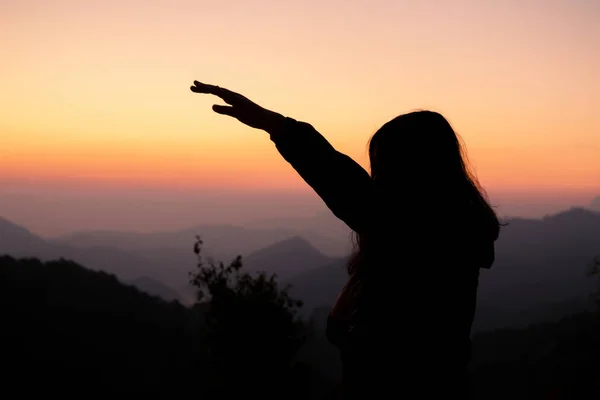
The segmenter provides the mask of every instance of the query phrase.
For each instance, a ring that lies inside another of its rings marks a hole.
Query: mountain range
[[[199,234],[204,240],[207,254],[226,262],[240,253],[243,257],[244,270],[252,272],[262,271],[277,274],[279,282],[291,285],[290,294],[305,301],[304,312],[307,316],[316,308],[331,306],[346,280],[345,257],[326,255],[318,249],[314,240],[298,235],[298,230],[281,228],[274,223],[269,227],[259,223],[255,228],[220,225],[201,226],[181,231],[148,233],[114,232],[80,232],[57,238],[42,238],[14,223],[0,217],[0,254],[7,254],[17,257],[38,257],[44,260],[63,258],[71,259],[91,269],[106,271],[150,294],[188,304],[194,300],[194,292],[188,282],[188,273],[195,268],[196,260],[192,250],[195,235]],[[482,270],[474,330],[514,327],[557,318],[570,311],[585,309],[590,306],[589,295],[595,288],[595,282],[586,276],[586,268],[595,256],[600,255],[600,213],[589,209],[574,208],[540,219],[513,218],[508,220],[496,244],[496,262],[491,270]]]

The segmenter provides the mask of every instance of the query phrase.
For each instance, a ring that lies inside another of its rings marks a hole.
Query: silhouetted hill
[[[74,260],[91,269],[103,271],[114,274],[124,281],[136,283],[136,279],[146,277],[177,290],[179,298],[187,304],[194,298],[188,284],[188,272],[195,270],[196,258],[192,250],[195,234],[199,234],[204,238],[213,238],[215,242],[203,239],[217,251],[208,252],[208,256],[227,253],[231,257],[215,258],[226,262],[238,255],[233,250],[236,244],[244,243],[239,248],[258,250],[243,259],[247,269],[264,270],[269,273],[277,273],[281,279],[287,279],[297,272],[301,272],[326,264],[329,259],[316,250],[309,242],[296,236],[287,237],[291,233],[281,230],[252,230],[228,226],[211,226],[184,231],[151,233],[105,232],[85,232],[54,240],[45,240],[14,224],[4,220],[0,226],[0,254],[7,254],[18,257],[37,257],[43,260],[63,258]],[[172,292],[163,290],[154,290],[152,294],[165,294],[167,300],[174,298]],[[147,285],[141,289],[151,290]]]
[[[302,344],[303,323],[293,318],[287,296],[277,290],[277,285],[260,279],[244,279],[232,284],[225,293],[217,275],[202,272],[201,281],[210,288],[211,300],[188,309],[175,302],[167,302],[121,282],[113,275],[88,269],[68,260],[44,262],[34,259],[19,259],[0,255],[0,350],[4,367],[2,381],[4,393],[17,393],[23,397],[30,395],[78,395],[93,391],[94,395],[165,396],[176,398],[194,396],[205,399],[241,398],[245,395],[267,399],[284,398],[300,400],[316,392],[318,399],[329,382],[308,366],[294,362],[292,348]]]
[[[112,248],[119,252],[124,252],[139,259],[137,261],[129,260],[126,265],[133,266],[144,264],[145,273],[136,276],[148,276],[176,289],[183,299],[190,299],[187,288],[188,284],[187,279],[188,272],[195,268],[196,260],[192,250],[196,235],[200,235],[206,244],[205,256],[220,261],[228,262],[240,254],[245,256],[253,252],[279,241],[293,236],[292,231],[268,229],[248,229],[235,226],[223,225],[208,225],[177,231],[146,233],[105,231],[81,232],[54,239],[49,242],[62,246],[67,245],[85,252],[100,246]],[[115,267],[119,267],[121,263],[114,262]],[[75,256],[70,258],[78,260]]]
[[[93,270],[102,271],[115,275],[123,281],[132,281],[141,277],[149,277],[168,286],[177,287],[187,284],[187,274],[195,268],[195,261],[191,245],[188,251],[173,262],[164,260],[141,257],[116,247],[93,246],[89,247],[75,247],[45,240],[33,234],[26,229],[4,219],[0,219],[0,255],[6,254],[15,257],[35,257],[45,261],[63,258],[73,260]],[[181,262],[185,257],[188,262]]]
[[[328,217],[319,214],[312,218],[278,219],[258,221],[241,226],[227,225],[200,225],[186,229],[171,231],[146,233],[140,232],[98,231],[89,231],[77,232],[52,239],[48,241],[84,248],[99,246],[116,247],[126,251],[137,253],[158,249],[188,249],[196,234],[201,234],[207,245],[207,254],[217,259],[231,259],[239,254],[246,256],[273,243],[296,236],[303,237],[322,253],[328,255],[340,255],[346,253],[350,246],[350,232],[346,226],[332,216]]]
[[[290,279],[294,276],[322,266],[331,261],[331,259],[325,256],[318,251],[306,240],[298,236],[296,236],[273,244],[251,254],[243,259],[245,269],[248,271],[264,271],[277,274],[278,278],[283,281]]]
[[[114,251],[107,251],[108,254],[119,253],[125,258],[125,254],[138,259],[125,261],[129,269],[142,264],[145,268],[136,275],[147,275],[176,289],[184,299],[189,299],[184,278],[195,265],[196,260],[192,251],[193,241],[196,234],[200,235],[207,244],[207,257],[212,257],[217,260],[227,262],[239,254],[243,255],[245,267],[250,270],[264,270],[270,273],[277,273],[282,280],[288,279],[298,271],[302,272],[325,264],[332,259],[323,255],[307,240],[293,235],[293,231],[275,228],[263,229],[251,229],[221,225],[212,225],[180,231],[148,233],[114,232],[107,231],[97,232],[81,232],[49,241],[64,248],[65,244],[77,251],[77,257],[68,257],[95,268],[99,262],[88,258],[82,259],[82,255],[87,254],[100,246]],[[112,268],[117,268],[123,263],[114,260]],[[131,273],[123,278],[131,280]],[[108,270],[122,276],[117,270]],[[239,253],[231,249],[242,249]]]
[[[346,259],[338,259],[330,262],[326,265],[301,273],[284,282],[291,284],[290,293],[291,295],[304,301],[303,313],[310,314],[315,309],[321,306],[332,306],[348,278],[346,270]]]
[[[478,333],[473,336],[473,358],[469,367],[473,385],[474,399],[489,400],[515,399],[519,400],[542,399],[595,399],[600,390],[600,331],[600,315],[596,312],[583,312],[562,317],[555,322],[536,324],[518,329],[504,329]],[[318,369],[321,373],[332,379],[339,380],[341,376],[340,352],[326,340],[322,324],[301,350],[299,358]],[[319,308],[314,311],[313,318],[317,321],[324,321],[330,308]],[[402,320],[398,315],[400,326]]]
[[[163,251],[167,250],[188,253],[192,249],[196,234],[200,235],[206,244],[206,255],[221,260],[230,260],[239,254],[245,255],[284,239],[294,236],[295,232],[288,229],[248,229],[241,227],[229,225],[201,225],[193,228],[175,231],[146,233],[128,232],[104,231],[81,232],[53,239],[55,243],[67,244],[74,247],[85,248],[100,246],[109,246],[140,255],[148,255],[149,251],[156,256],[158,250]]]
[[[194,298],[187,281],[187,273],[195,268],[196,262],[192,249],[194,235],[199,234],[204,238],[209,251],[212,243],[207,237],[212,237],[219,243],[214,246],[222,253],[236,254],[236,243],[244,243],[242,248],[254,250],[247,253],[241,252],[247,269],[260,269],[279,273],[283,282],[292,284],[291,294],[305,301],[304,313],[310,313],[314,307],[331,306],[346,279],[343,259],[328,259],[295,235],[286,236],[291,232],[217,226],[207,227],[206,236],[202,229],[152,234],[102,233],[98,242],[95,234],[77,234],[68,239],[46,241],[15,225],[3,220],[0,226],[0,250],[15,256],[36,256],[46,260],[62,257],[74,260],[92,269],[107,271],[126,281],[142,277],[148,277],[175,289],[187,303]],[[580,208],[573,209],[540,219],[512,218],[502,230],[496,248],[496,261],[492,270],[481,270],[479,297],[474,329],[478,331],[510,326],[515,327],[548,320],[555,320],[569,311],[585,310],[589,307],[588,294],[593,287],[591,281],[585,276],[587,264],[600,252],[600,213]],[[217,260],[228,261],[234,257],[217,257]],[[17,251],[6,251],[10,246]],[[296,269],[300,275],[293,276]]]
[[[32,233],[28,230],[9,221],[1,217],[0,218],[0,254],[11,253],[17,254],[30,252],[31,251],[48,251],[50,245],[45,241]]]
[[[115,276],[87,269],[75,263],[63,260],[44,263],[34,259],[19,260],[3,255],[0,259],[0,300],[2,361],[6,368],[3,373],[3,391],[13,386],[21,395],[41,389],[45,394],[78,393],[84,387],[95,392],[132,393],[151,393],[168,389],[175,392],[193,376],[191,363],[186,355],[193,352],[194,339],[186,333],[201,321],[178,303],[168,303],[119,282]]]
[[[508,226],[504,227],[496,246],[496,262],[491,270],[483,270],[481,274],[477,313],[474,329],[488,329],[506,326],[522,326],[529,323],[553,320],[563,315],[562,304],[569,303],[575,307],[574,311],[585,309],[589,304],[588,295],[594,288],[594,282],[586,276],[587,267],[593,258],[600,253],[600,214],[579,208],[573,209],[537,220],[529,219],[513,219],[508,221]],[[532,310],[537,310],[538,319],[532,320]]]
[[[600,388],[600,319],[598,312],[582,312],[561,318],[556,322],[531,325],[521,329],[506,329],[476,334],[473,339],[473,357],[470,367],[472,374],[474,397],[478,399],[494,400],[515,399],[597,399]]]
[[[186,304],[186,302],[182,301],[181,297],[179,293],[162,283],[151,278],[147,277],[139,277],[130,282],[133,285],[141,291],[154,296],[157,296],[167,301],[177,301]]]
[[[324,255],[336,257],[343,256],[351,250],[351,230],[328,210],[324,210],[306,218],[278,218],[264,219],[253,221],[244,225],[249,228],[256,229],[290,229],[298,233],[296,234],[306,239]]]
[[[82,390],[96,394],[154,396],[158,394],[173,397],[196,395],[207,385],[207,376],[214,378],[202,357],[202,333],[206,326],[202,321],[203,307],[186,308],[175,302],[169,303],[121,282],[113,275],[84,268],[76,263],[64,260],[47,262],[0,256],[0,348],[3,365],[3,393],[58,395],[81,395]],[[597,312],[582,312],[565,318],[556,318],[556,322],[532,325],[518,329],[503,329],[474,335],[472,371],[476,399],[595,399],[600,390],[600,318]],[[312,312],[315,330],[297,357],[330,378],[321,379],[307,368],[282,391],[277,392],[280,398],[288,398],[312,385],[309,391],[314,399],[323,399],[323,394],[340,375],[339,353],[324,337],[324,321],[329,311],[329,307],[321,307]],[[337,261],[327,266],[313,270],[295,278],[297,282],[321,277],[330,281],[343,277],[343,262]],[[277,384],[266,379],[253,387],[242,386],[242,390],[269,391]],[[244,297],[251,304],[230,302],[226,296],[223,303],[240,310],[252,309],[255,297]],[[236,329],[228,335],[234,340],[245,334],[244,329]],[[244,310],[243,321],[253,321]],[[227,364],[225,371],[234,371]],[[233,315],[227,311],[222,316]]]

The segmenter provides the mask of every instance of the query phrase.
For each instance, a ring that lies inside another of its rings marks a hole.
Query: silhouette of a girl
[[[334,149],[330,143],[309,124],[297,121],[261,107],[242,95],[223,88],[194,81],[191,91],[219,96],[227,105],[213,105],[214,112],[233,117],[248,126],[266,131],[280,153],[315,191],[334,214],[353,230],[356,240],[356,249],[348,264],[349,278],[328,319],[327,336],[340,350],[343,366],[343,398],[374,398],[392,395],[426,399],[437,396],[466,398],[470,396],[467,368],[471,355],[470,331],[474,315],[480,268],[490,268],[494,260],[494,242],[498,237],[500,224],[477,181],[470,171],[460,139],[443,115],[429,111],[417,111],[401,115],[384,124],[372,137],[369,144],[371,175],[350,158]]]

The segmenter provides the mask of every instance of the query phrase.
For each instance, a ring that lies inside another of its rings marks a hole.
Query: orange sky
[[[202,187],[298,188],[304,184],[280,157],[265,134],[210,111],[214,99],[192,94],[188,88],[195,78],[241,92],[266,107],[313,124],[338,148],[366,166],[366,142],[376,129],[395,115],[419,108],[430,108],[444,113],[467,143],[471,158],[485,186],[494,190],[565,188],[600,193],[600,39],[600,2],[593,0],[534,0],[478,1],[326,0],[132,1],[0,0],[0,182],[35,180],[43,182],[80,181],[133,185],[168,185]]]

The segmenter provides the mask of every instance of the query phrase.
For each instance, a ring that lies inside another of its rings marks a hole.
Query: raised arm
[[[315,191],[322,199],[331,211],[354,231],[359,232],[368,229],[368,225],[371,221],[370,214],[373,209],[371,203],[373,199],[372,182],[368,173],[358,164],[348,156],[335,150],[327,140],[308,123],[296,121],[287,117],[284,126],[280,131],[270,132],[272,140],[283,157]]]
[[[229,106],[214,105],[213,110],[219,114],[228,115],[251,127],[264,130],[269,133],[279,152],[324,201],[331,211],[354,231],[359,232],[369,229],[368,225],[372,220],[370,215],[373,208],[371,203],[373,198],[371,179],[368,173],[348,156],[335,150],[331,144],[309,124],[291,119],[261,107],[239,94],[217,86],[204,84],[196,81],[191,88],[192,92],[213,94],[224,100]]]

